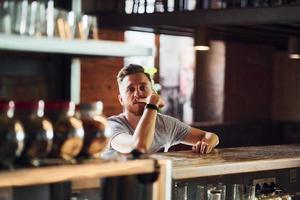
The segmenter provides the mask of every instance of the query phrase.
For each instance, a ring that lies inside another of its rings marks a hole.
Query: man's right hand
[[[158,108],[162,108],[165,104],[163,98],[162,100],[161,96],[156,93],[153,92],[152,94],[145,98],[139,98],[138,102],[144,103],[147,104],[153,104],[157,106]]]
[[[161,96],[156,93],[153,92],[150,96],[147,97],[147,99],[146,103],[148,104],[152,104],[156,105],[158,108],[162,108],[165,104],[164,101],[161,97]]]

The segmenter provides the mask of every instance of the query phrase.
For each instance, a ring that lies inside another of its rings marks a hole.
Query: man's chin
[[[141,117],[144,111],[145,104],[139,103],[140,104],[135,104],[135,106],[127,109],[129,112],[135,116],[139,117],[140,115]]]
[[[143,113],[135,111],[130,111],[130,113],[137,117],[141,117]]]
[[[144,102],[136,102],[135,104],[141,107],[143,107],[147,104]]]
[[[144,112],[144,108],[142,109],[141,109],[134,111],[130,111],[132,114],[138,117],[142,116],[143,112]]]

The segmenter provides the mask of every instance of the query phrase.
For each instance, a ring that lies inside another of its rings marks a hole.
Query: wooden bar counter
[[[99,178],[116,176],[127,175],[131,175],[145,173],[150,173],[154,171],[154,161],[150,159],[144,160],[135,160],[123,162],[115,161],[108,162],[102,161],[92,163],[73,165],[66,165],[46,167],[20,169],[11,171],[0,171],[0,187],[17,186],[21,186],[41,184],[52,183],[64,181],[81,179],[88,178]]]
[[[81,189],[94,188],[95,186],[99,187],[99,178],[126,176],[144,174],[148,174],[159,171],[159,177],[153,184],[153,190],[152,197],[156,200],[171,200],[171,160],[159,160],[157,164],[154,159],[141,159],[139,160],[109,161],[98,160],[83,164],[53,166],[34,168],[27,168],[8,171],[6,170],[0,171],[0,188],[22,186],[31,186],[55,183],[67,181],[71,181],[73,185],[72,189]],[[0,192],[0,198],[1,196],[1,190]]]
[[[190,151],[186,151],[162,153],[153,155],[153,157],[160,159],[172,159],[172,178],[176,180],[200,177],[243,173],[290,168],[295,168],[300,167],[300,144],[292,144],[290,145],[276,145],[270,146],[248,147],[229,148],[219,149],[215,149],[212,153],[203,155],[194,153]]]

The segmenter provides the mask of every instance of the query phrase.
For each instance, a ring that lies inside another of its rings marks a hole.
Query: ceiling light
[[[289,58],[294,59],[300,59],[300,38],[295,36],[289,36],[289,40],[288,47]]]
[[[199,27],[196,29],[195,38],[195,44],[194,48],[195,50],[204,51],[208,51],[210,49],[209,44],[209,33],[208,28],[204,27]]]

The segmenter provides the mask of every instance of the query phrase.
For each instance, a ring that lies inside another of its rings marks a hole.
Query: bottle
[[[197,0],[196,5],[196,9],[201,10],[209,9],[211,6],[211,0]]]
[[[108,138],[110,134],[110,130],[108,127],[108,123],[106,119],[102,114],[103,107],[103,103],[100,101],[90,103],[82,103],[76,106],[77,109],[76,116],[81,119],[83,124],[85,135],[83,148],[80,154],[81,156],[86,157],[99,158],[100,154],[106,147],[108,142]]]
[[[154,4],[154,11],[157,12],[163,12],[167,10],[165,10],[166,8],[164,2],[161,0],[156,0]]]
[[[13,101],[0,101],[0,164],[2,167],[11,169],[14,167],[14,163],[15,159],[19,157],[21,154],[24,147],[24,142],[25,134],[24,129],[20,121],[14,119],[14,113],[15,105]]]
[[[53,146],[51,154],[51,158],[63,158],[64,160],[72,163],[75,162],[75,158],[80,152],[83,146],[84,132],[82,123],[79,119],[74,116],[75,112],[75,105],[73,102],[65,101],[55,101],[51,102],[46,102],[46,115],[50,118],[54,125],[54,133]]]
[[[43,164],[43,160],[48,156],[50,152],[52,147],[53,133],[53,128],[52,124],[44,115],[44,101],[40,100],[41,101],[25,102],[16,102],[16,115],[23,123],[26,135],[25,136],[25,147],[20,160],[22,163],[29,164],[33,166],[39,166]]]

